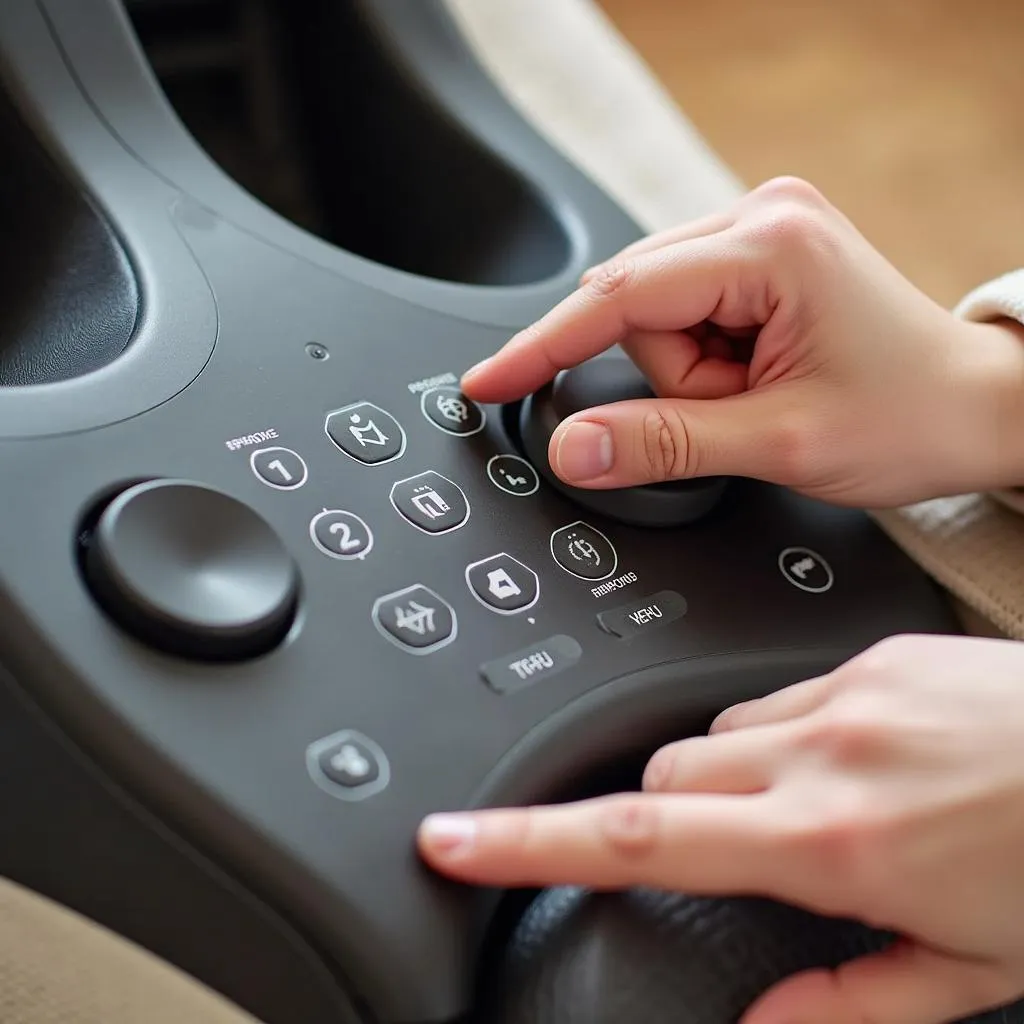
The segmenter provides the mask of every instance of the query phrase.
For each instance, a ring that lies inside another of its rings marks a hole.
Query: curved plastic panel
[[[0,92],[0,150],[3,154],[3,172],[0,176],[0,222],[3,226],[3,245],[0,249],[0,388],[43,384],[75,378],[112,362],[131,340],[139,310],[140,299],[132,265],[123,247],[104,216],[79,193],[56,168],[4,95]]]
[[[129,156],[106,131],[78,87],[37,8],[31,3],[0,4],[0,74],[16,106],[71,180],[90,196],[115,228],[132,260],[142,299],[142,311],[131,342],[119,356],[98,369],[65,381],[0,389],[0,438],[42,437],[89,429],[134,417],[168,400],[194,380],[212,353],[217,337],[217,309],[206,279],[176,229],[171,211],[182,199]]]
[[[170,184],[241,229],[348,280],[402,297],[423,307],[514,329],[540,315],[571,288],[585,268],[639,236],[638,227],[580,172],[539,136],[513,108],[480,68],[443,6],[434,0],[357,0],[348,6],[373,28],[382,52],[411,80],[405,88],[421,93],[424,106],[435,105],[456,132],[464,134],[538,194],[565,231],[570,250],[561,271],[538,284],[498,287],[472,286],[434,280],[381,265],[336,247],[273,212],[244,190],[197,145],[167,101],[118,0],[39,0],[86,95],[117,139],[136,158]]]

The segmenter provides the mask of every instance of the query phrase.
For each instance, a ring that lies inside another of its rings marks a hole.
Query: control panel
[[[457,389],[460,371],[504,340],[506,332],[376,299],[371,327],[351,316],[345,284],[310,269],[277,316],[255,299],[292,271],[289,258],[221,226],[198,233],[181,225],[218,297],[222,336],[195,384],[144,417],[75,437],[11,443],[0,452],[8,479],[23,496],[41,491],[40,471],[49,466],[46,502],[14,502],[1,569],[7,598],[31,626],[13,656],[46,646],[63,661],[58,697],[69,715],[87,704],[91,746],[119,752],[135,785],[252,886],[290,909],[335,962],[354,974],[360,995],[387,1021],[445,1020],[468,995],[475,960],[467,945],[489,896],[452,887],[417,866],[412,837],[423,814],[482,803],[557,797],[579,773],[694,730],[726,705],[826,669],[892,631],[935,629],[947,621],[932,586],[862,513],[831,508],[754,481],[731,481],[707,515],[667,529],[633,525],[576,504],[525,455],[516,427],[521,410],[477,406]],[[245,245],[248,273],[238,280],[234,253]],[[330,357],[311,358],[304,347],[313,336]],[[378,358],[385,339],[401,359]],[[254,373],[253,339],[265,340]]]
[[[478,406],[459,391],[460,374],[554,304],[587,266],[637,237],[636,225],[516,116],[462,48],[436,5],[370,4],[379,61],[398,48],[419,89],[385,93],[414,121],[443,106],[477,144],[460,173],[510,198],[488,226],[498,240],[460,280],[409,271],[430,255],[406,248],[391,266],[318,238],[275,215],[219,172],[169,112],[114,0],[14,0],[0,9],[0,59],[34,132],[123,246],[141,296],[133,340],[106,365],[56,382],[0,383],[0,470],[4,483],[4,528],[0,533],[0,660],[15,692],[56,746],[20,746],[2,806],[26,808],[19,788],[67,761],[44,806],[56,827],[82,813],[72,794],[88,779],[132,821],[116,833],[99,824],[70,831],[80,855],[49,876],[47,832],[26,826],[0,852],[0,871],[44,887],[193,972],[270,1024],[292,1024],[288,1011],[315,989],[343,994],[354,1010],[303,1011],[304,1024],[449,1024],[466,1011],[497,894],[461,888],[434,876],[417,860],[412,839],[422,817],[432,811],[564,797],[605,766],[701,728],[723,707],[826,670],[890,633],[954,628],[936,587],[860,512],[833,508],[754,481],[706,481],[606,502],[561,488],[537,448],[555,421],[597,394],[566,377],[514,407]],[[261,920],[268,963],[290,961],[289,980],[263,979],[248,960],[257,942],[218,942],[219,928]],[[220,894],[191,913],[182,879],[200,863]],[[627,361],[611,356],[592,374],[618,395],[635,388]],[[422,162],[399,160],[390,170],[439,175],[421,148]],[[131,864],[89,882],[129,848]],[[511,270],[503,240],[523,227]],[[469,217],[448,232],[457,240],[480,226]],[[163,842],[163,862],[138,836]],[[401,213],[406,191],[388,197]]]

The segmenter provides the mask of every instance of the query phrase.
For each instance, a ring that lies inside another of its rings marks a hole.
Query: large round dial
[[[86,543],[85,571],[94,594],[109,615],[138,638],[158,648],[185,657],[208,660],[240,660],[267,652],[281,641],[293,622],[299,589],[298,569],[273,527],[246,504],[212,487],[187,481],[162,479],[138,484],[120,493],[104,508]]]
[[[560,372],[553,381],[523,402],[519,427],[525,454],[551,485],[581,505],[624,523],[643,526],[672,527],[695,521],[708,513],[722,496],[726,481],[720,476],[610,490],[579,488],[565,484],[551,470],[548,454],[550,440],[555,429],[568,416],[586,409],[611,403],[654,397],[651,388],[636,366],[623,355],[612,353]]]

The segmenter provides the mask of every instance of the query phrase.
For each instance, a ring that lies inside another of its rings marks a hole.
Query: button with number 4
[[[367,524],[358,516],[348,511],[336,509],[332,510],[326,509],[312,519],[309,530],[312,541],[322,552],[332,557],[345,560],[366,558],[373,545],[373,536]]]
[[[257,478],[267,485],[277,489],[288,490],[299,488],[305,483],[308,477],[308,471],[305,461],[298,453],[288,448],[280,447],[271,447],[254,451],[250,457],[250,465]]]

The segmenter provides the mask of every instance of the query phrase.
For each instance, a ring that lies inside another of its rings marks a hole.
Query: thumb
[[[653,398],[621,402],[586,410],[565,419],[552,435],[548,453],[553,471],[569,485],[598,489],[617,488],[716,475],[749,477],[785,485],[800,485],[803,481],[793,478],[805,461],[815,432],[805,426],[807,401],[791,395],[787,402],[781,388],[712,399]]]
[[[809,971],[793,976],[766,992],[743,1017],[740,1024],[928,1024],[950,1024],[966,1017],[1002,1006],[1018,996],[997,966],[976,961],[958,960],[910,942],[895,945],[883,952],[852,960],[833,970]]]

